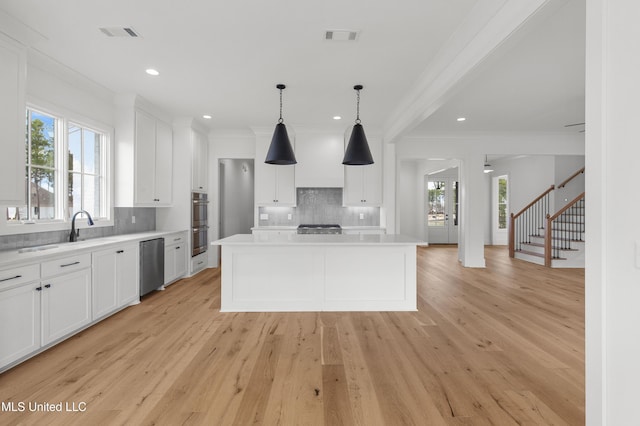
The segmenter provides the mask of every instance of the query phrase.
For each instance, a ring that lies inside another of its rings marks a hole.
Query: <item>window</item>
[[[97,217],[105,217],[103,198],[105,191],[105,183],[103,159],[105,155],[104,150],[104,135],[91,129],[70,123],[68,131],[68,193],[67,218],[71,218],[74,212],[81,210],[86,210]]]
[[[508,207],[507,192],[507,176],[500,176],[498,179],[498,229],[507,229],[507,211]]]
[[[108,218],[108,182],[107,175],[108,140],[107,133],[93,128],[68,121],[64,118],[45,113],[33,108],[28,108],[26,114],[26,165],[25,176],[26,206],[7,207],[7,223],[36,222],[51,222],[69,220],[76,211],[83,209],[89,211],[95,219]]]

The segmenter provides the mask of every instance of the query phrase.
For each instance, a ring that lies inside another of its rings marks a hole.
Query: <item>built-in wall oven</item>
[[[207,251],[208,229],[208,203],[207,194],[192,192],[192,220],[191,224],[192,230],[192,257],[198,255]]]

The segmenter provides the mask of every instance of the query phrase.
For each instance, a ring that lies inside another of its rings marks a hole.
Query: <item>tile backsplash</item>
[[[297,207],[259,207],[259,214],[268,214],[268,219],[259,221],[259,226],[296,226],[300,224],[338,224],[342,226],[380,226],[380,207],[346,207],[342,206],[343,188],[296,188]],[[359,219],[362,213],[363,219]]]
[[[152,231],[156,229],[155,208],[117,207],[114,210],[114,226],[108,227],[92,227],[80,229],[80,239],[89,239],[124,234]],[[66,230],[30,233],[0,236],[0,250],[9,250],[42,245],[60,243],[68,241],[69,237],[70,229]],[[136,223],[132,225],[132,216],[136,217]],[[85,220],[78,217],[76,221]]]

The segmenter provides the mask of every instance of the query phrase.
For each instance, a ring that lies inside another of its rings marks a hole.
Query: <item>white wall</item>
[[[640,74],[640,56],[636,54],[640,32],[640,3],[636,0],[587,0],[586,99],[586,220],[588,236],[586,243],[586,403],[587,425],[617,426],[637,423],[638,387],[640,380],[640,334],[637,329],[640,322],[640,262],[640,223],[637,216],[640,209],[640,193],[637,189],[640,179],[638,160],[640,156],[640,128],[637,123],[640,115],[640,86],[637,79]]]
[[[581,174],[573,179],[563,188],[558,188],[557,186],[583,167],[585,166],[585,156],[555,156],[555,163],[556,189],[554,192],[556,210],[561,208],[580,194],[585,191],[585,173]]]
[[[209,236],[212,241],[219,238],[219,210],[220,206],[219,187],[219,173],[218,160],[224,158],[255,159],[255,134],[249,131],[235,130],[220,130],[209,133],[209,197],[210,201],[209,208],[209,213],[210,231]],[[208,251],[209,255],[209,267],[217,267],[219,264],[219,247],[214,246]],[[259,159],[255,161],[264,161],[264,159]]]
[[[417,216],[419,208],[417,193],[419,192],[417,178],[417,162],[413,160],[404,160],[399,162],[397,170],[397,202],[405,207],[398,212],[397,218],[396,233],[418,238],[422,238]]]

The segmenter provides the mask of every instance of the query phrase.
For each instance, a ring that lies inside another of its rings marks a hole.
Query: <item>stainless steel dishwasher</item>
[[[164,284],[164,238],[157,238],[140,242],[140,297],[163,286]]]

